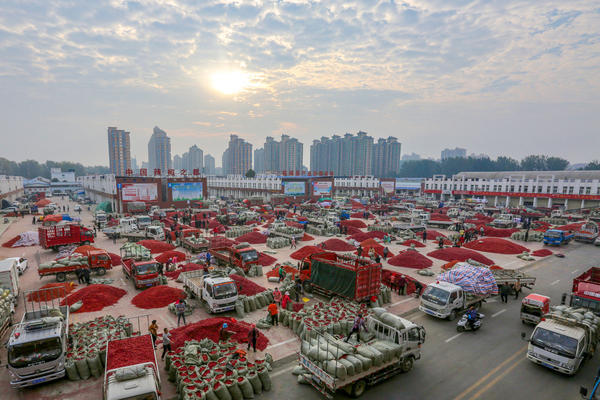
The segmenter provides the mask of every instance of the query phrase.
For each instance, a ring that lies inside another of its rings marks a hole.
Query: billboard
[[[158,201],[158,192],[156,183],[123,183],[121,187],[121,195],[122,201],[126,202],[131,201]]]
[[[284,193],[285,195],[294,196],[304,196],[305,194],[305,182],[303,181],[283,181],[282,184],[284,189]]]
[[[384,193],[388,194],[396,192],[395,191],[396,181],[381,181],[381,187]]]
[[[172,201],[201,200],[203,200],[203,182],[183,182],[181,183],[169,183],[170,189],[171,187]]]
[[[332,186],[333,186],[331,181],[314,181],[312,182],[313,190],[313,195],[318,196],[320,196],[325,195],[330,196],[332,191]]]

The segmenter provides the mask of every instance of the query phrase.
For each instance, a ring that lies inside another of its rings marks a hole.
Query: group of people
[[[81,267],[76,270],[76,275],[78,279],[78,283],[80,284],[84,283],[88,285],[89,285],[91,281],[90,278],[91,272],[90,268],[82,265]]]
[[[507,284],[509,283],[504,283],[500,285],[499,290],[501,298],[502,303],[507,303],[508,301],[508,295],[511,294],[511,291],[514,291],[515,295],[515,299],[518,299],[519,294],[521,291],[521,286],[518,280],[515,284],[511,285]]]
[[[390,289],[393,291],[397,291],[398,295],[407,295],[408,289],[409,279],[402,274],[397,274],[393,273],[390,278]],[[421,283],[417,280],[413,280],[415,287],[415,295],[417,298],[420,297],[423,287]]]

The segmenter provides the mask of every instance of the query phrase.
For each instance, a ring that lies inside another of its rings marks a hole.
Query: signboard
[[[183,182],[181,183],[169,183],[169,187],[171,187],[172,201],[200,200],[203,200],[203,182]]]
[[[305,182],[303,181],[283,181],[282,184],[284,189],[284,193],[285,195],[294,196],[304,196],[305,194]]]
[[[121,187],[121,191],[122,201],[126,202],[131,201],[156,201],[158,198],[157,183],[123,183]]]
[[[332,186],[333,186],[331,181],[314,181],[312,182],[313,190],[313,195],[318,196],[326,195],[330,196],[332,191]]]
[[[381,187],[384,193],[388,194],[396,192],[395,191],[395,181],[381,181]]]

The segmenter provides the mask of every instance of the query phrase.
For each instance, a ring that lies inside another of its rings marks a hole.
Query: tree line
[[[509,157],[502,156],[494,160],[487,158],[464,157],[444,159],[440,161],[428,160],[418,160],[404,161],[401,166],[398,177],[430,177],[437,174],[441,174],[449,176],[462,172],[469,172],[522,171],[550,171],[565,170],[570,163],[564,158],[542,155],[530,155],[519,161]],[[593,164],[592,168],[585,168],[588,169],[600,169],[600,165],[599,161],[595,161],[587,165],[589,166]],[[598,166],[599,168],[593,168],[593,166]]]
[[[0,157],[0,175],[7,175],[20,176],[31,179],[39,176],[50,179],[51,176],[50,171],[51,168],[60,168],[63,172],[70,171],[74,171],[76,176],[80,176],[94,174],[103,174],[110,173],[109,167],[103,166],[85,166],[79,163],[64,161],[60,162],[52,161],[46,161],[44,164],[34,160],[27,160],[20,162],[11,161],[5,158]]]

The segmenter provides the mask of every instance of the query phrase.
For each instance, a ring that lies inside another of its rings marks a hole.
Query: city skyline
[[[533,152],[565,157],[574,163],[595,159],[600,119],[599,32],[600,14],[594,2],[585,1],[532,3],[527,1],[485,2],[460,2],[429,0],[400,3],[381,1],[307,3],[277,2],[231,3],[182,1],[145,3],[103,2],[80,4],[60,0],[23,7],[20,2],[5,1],[1,4],[0,81],[5,92],[0,113],[6,131],[0,156],[18,160],[66,159],[91,165],[105,163],[105,152],[64,152],[64,142],[71,148],[106,148],[105,126],[125,127],[131,134],[131,154],[141,159],[153,125],[162,126],[173,140],[172,154],[180,154],[194,144],[216,156],[226,150],[229,134],[235,134],[258,146],[267,138],[285,132],[307,144],[320,137],[364,130],[377,137],[397,136],[407,151],[419,154],[424,158],[437,157],[443,148],[465,147],[475,154],[524,156]]]

